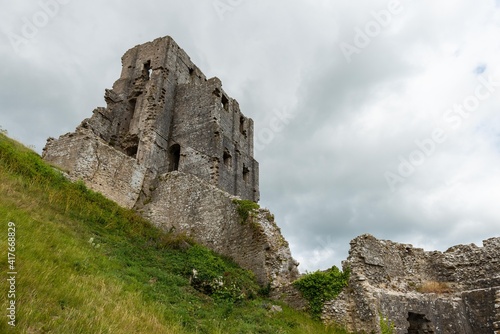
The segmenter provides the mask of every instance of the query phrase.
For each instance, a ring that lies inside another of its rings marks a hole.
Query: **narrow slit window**
[[[222,105],[224,110],[229,111],[229,99],[224,95],[222,95],[221,100]]]
[[[246,135],[245,124],[245,120],[244,116],[240,116],[239,128],[241,135],[242,133],[245,137]]]
[[[244,165],[243,168],[243,179],[246,183],[247,182],[249,181],[250,173],[250,169]]]
[[[223,161],[224,165],[228,168],[231,168],[232,166],[232,157],[227,149],[226,149],[223,154]]]
[[[150,79],[152,74],[151,61],[148,60],[143,66],[143,76],[148,80]]]
[[[129,100],[129,104],[130,110],[132,112],[132,116],[134,113],[136,108],[137,100],[136,98],[133,98]]]
[[[170,147],[169,152],[169,172],[176,171],[179,169],[180,157],[180,153],[181,149],[179,144],[175,144]]]

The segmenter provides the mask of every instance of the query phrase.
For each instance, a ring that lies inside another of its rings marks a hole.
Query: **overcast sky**
[[[98,106],[106,106],[102,95],[120,75],[122,54],[132,47],[165,35],[171,35],[207,76],[220,78],[227,93],[238,101],[244,114],[255,120],[256,159],[260,162],[261,204],[272,210],[303,272],[339,265],[347,256],[350,240],[364,233],[432,250],[442,250],[459,243],[475,243],[500,234],[500,0],[467,1],[463,0],[415,1],[359,0],[319,1],[291,0],[215,0],[111,1],[41,0],[37,1],[4,1],[0,15],[0,125],[13,137],[41,152],[47,137],[56,137],[72,130]]]

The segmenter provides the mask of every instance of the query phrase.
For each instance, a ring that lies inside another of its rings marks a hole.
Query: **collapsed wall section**
[[[81,127],[74,133],[66,134],[58,140],[49,139],[44,151],[44,159],[59,167],[74,181],[82,180],[94,190],[99,192],[114,201],[127,208],[132,208],[139,198],[148,170],[134,159],[110,146],[86,127]]]
[[[491,333],[496,329],[500,311],[496,299],[500,284],[500,238],[494,238],[483,241],[483,248],[472,245],[462,245],[453,247],[444,252],[433,251],[427,252],[412,245],[377,239],[370,235],[364,235],[352,240],[348,259],[342,264],[352,270],[348,288],[337,299],[326,303],[323,312],[324,322],[334,321],[343,324],[352,331],[380,332],[380,316],[395,324],[396,333],[447,333],[481,334]]]

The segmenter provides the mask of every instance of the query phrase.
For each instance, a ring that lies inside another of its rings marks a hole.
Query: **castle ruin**
[[[242,114],[237,101],[231,98],[223,91],[219,78],[207,79],[186,54],[171,38],[166,37],[131,48],[122,58],[122,75],[114,84],[112,90],[106,90],[105,97],[107,108],[96,108],[91,118],[83,122],[81,126],[90,130],[112,148],[121,152],[135,161],[136,166],[131,166],[132,175],[146,174],[149,181],[166,172],[177,171],[193,175],[231,194],[254,201],[259,200],[258,179],[258,164],[253,158],[253,121]],[[108,188],[106,176],[92,175],[94,187],[112,198],[125,195],[127,206],[132,207],[138,202],[141,188],[136,187],[126,194],[105,193]],[[45,158],[67,168],[75,173],[86,174],[87,170],[78,170],[73,157],[57,156],[55,147],[62,144],[48,143],[45,152]],[[98,169],[96,174],[105,174],[102,169]],[[90,181],[88,176],[82,175],[86,181]],[[73,155],[79,151],[72,150]]]
[[[207,79],[186,54],[169,36],[131,48],[122,58],[122,73],[111,89],[105,91],[106,108],[96,108],[90,118],[83,121],[74,132],[63,135],[57,139],[49,138],[43,153],[44,159],[65,171],[71,180],[82,180],[92,189],[101,193],[125,207],[134,209],[161,229],[169,232],[184,233],[217,252],[230,257],[241,266],[254,272],[259,283],[272,287],[272,296],[283,299],[298,308],[304,307],[304,301],[291,283],[299,277],[298,264],[292,257],[289,246],[268,209],[253,210],[247,221],[242,221],[237,203],[242,199],[258,202],[259,196],[258,164],[253,157],[253,121],[242,114],[236,101],[226,94],[218,78]],[[344,265],[351,273],[348,287],[335,299],[324,304],[322,318],[325,323],[335,322],[354,332],[365,333],[381,333],[381,320],[394,325],[396,334],[481,334],[500,333],[500,238],[485,240],[483,248],[472,245],[451,247],[447,252],[426,252],[413,246],[376,239],[368,234],[353,239],[349,256]],[[428,282],[440,287],[441,291],[424,291]]]
[[[253,157],[253,121],[242,114],[237,101],[226,95],[219,78],[208,79],[171,37],[165,37],[131,48],[122,58],[122,71],[112,90],[105,90],[106,108],[96,108],[91,118],[84,120],[73,133],[66,134],[57,139],[49,138],[43,153],[44,159],[66,171],[72,180],[82,180],[92,189],[101,193],[125,207],[135,209],[162,229],[186,234],[217,252],[231,257],[244,268],[254,271],[260,283],[275,287],[290,283],[298,276],[297,263],[292,259],[289,248],[270,212],[262,208],[251,215],[251,225],[241,221],[235,199],[259,201],[258,163]]]

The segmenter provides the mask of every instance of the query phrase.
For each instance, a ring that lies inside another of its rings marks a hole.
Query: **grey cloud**
[[[498,94],[485,102],[480,111],[455,133],[410,177],[393,194],[384,179],[384,171],[397,169],[398,156],[408,156],[415,148],[414,140],[425,138],[436,125],[433,119],[443,113],[443,106],[464,98],[453,94],[453,87],[467,83],[465,76],[458,83],[435,78],[452,86],[431,90],[417,89],[422,73],[427,73],[436,60],[446,60],[454,71],[462,71],[460,59],[470,57],[468,72],[487,61],[486,75],[496,67],[494,53],[471,57],[471,50],[490,42],[480,38],[485,31],[494,34],[497,25],[489,13],[495,10],[494,4],[444,1],[439,3],[403,1],[404,10],[348,63],[339,46],[340,42],[352,43],[356,27],[363,28],[374,17],[371,12],[386,9],[389,1],[375,1],[328,3],[308,3],[304,1],[242,1],[220,16],[209,1],[151,1],[147,2],[90,0],[85,2],[70,1],[30,42],[21,55],[15,54],[5,33],[20,30],[23,16],[29,17],[40,8],[37,3],[6,3],[0,18],[0,62],[0,125],[24,143],[33,144],[40,150],[48,136],[56,136],[71,130],[96,107],[104,105],[103,94],[120,75],[120,57],[129,47],[165,35],[171,35],[207,76],[219,76],[228,94],[238,100],[244,113],[255,120],[257,137],[260,130],[269,126],[276,110],[287,108],[295,115],[256,156],[260,163],[262,204],[272,210],[304,271],[338,265],[347,255],[349,240],[362,233],[372,233],[378,237],[444,249],[456,243],[469,243],[498,234],[498,208],[494,201],[500,181],[497,176],[499,119],[494,111],[499,102]],[[428,100],[431,107],[423,109],[405,101],[406,97],[413,101]]]

